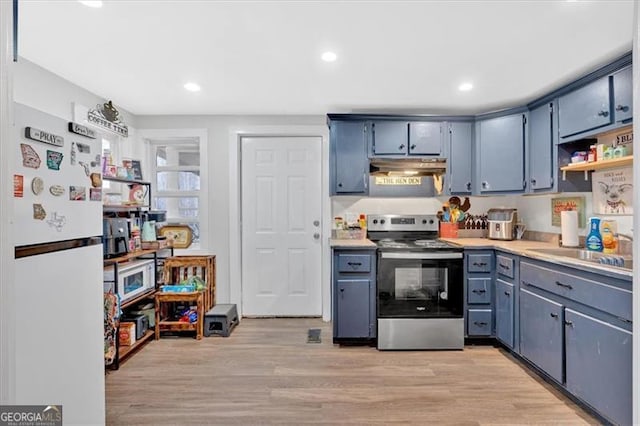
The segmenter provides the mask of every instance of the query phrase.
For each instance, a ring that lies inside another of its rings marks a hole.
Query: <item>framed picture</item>
[[[551,199],[552,219],[552,226],[561,226],[561,211],[572,210],[576,210],[578,213],[578,223],[580,228],[584,228],[586,225],[585,204],[586,205],[585,197],[581,196],[575,197],[557,197]]]
[[[162,227],[159,231],[159,235],[164,236],[169,240],[173,241],[173,248],[187,248],[191,245],[193,236],[192,231],[190,227],[186,225],[171,225]]]
[[[633,215],[633,170],[631,167],[592,172],[593,209],[595,214],[612,215]]]
[[[142,179],[141,160],[125,159],[121,161],[123,165],[127,170],[129,179],[142,181],[143,177]]]

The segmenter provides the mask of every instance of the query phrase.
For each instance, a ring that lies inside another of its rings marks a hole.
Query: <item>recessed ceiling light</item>
[[[324,52],[321,57],[323,61],[328,62],[332,62],[336,61],[337,57],[336,53],[329,51],[325,52]]]
[[[94,8],[101,8],[103,5],[103,1],[101,0],[78,0],[79,2],[80,3],[86,6]]]
[[[461,91],[469,91],[473,89],[473,84],[468,82],[464,83],[463,83],[457,88]]]
[[[201,90],[201,88],[198,84],[191,82],[187,82],[189,83],[184,84],[184,88],[188,91],[193,92],[197,92]]]

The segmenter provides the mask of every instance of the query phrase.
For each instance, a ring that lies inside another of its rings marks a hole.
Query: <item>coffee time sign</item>
[[[95,109],[91,109],[88,111],[87,120],[91,124],[109,131],[123,137],[128,137],[128,127],[120,118],[120,113],[113,105],[111,100],[101,105],[97,104]]]

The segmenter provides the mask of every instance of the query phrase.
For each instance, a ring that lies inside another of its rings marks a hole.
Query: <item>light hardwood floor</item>
[[[481,425],[490,424],[595,424],[599,423],[548,384],[536,377],[504,351],[490,346],[467,346],[464,351],[379,352],[374,347],[340,347],[332,345],[331,326],[318,319],[244,319],[228,338],[211,337],[198,341],[189,337],[165,337],[150,343],[114,372],[109,372],[106,378],[107,425],[149,424],[243,424],[411,424],[432,425],[455,424]],[[322,328],[322,344],[305,343],[308,328]]]

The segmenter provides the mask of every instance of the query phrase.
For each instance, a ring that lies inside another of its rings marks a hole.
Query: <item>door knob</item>
[[[317,240],[318,239],[320,238],[320,234],[318,233],[314,233],[313,238]]]

